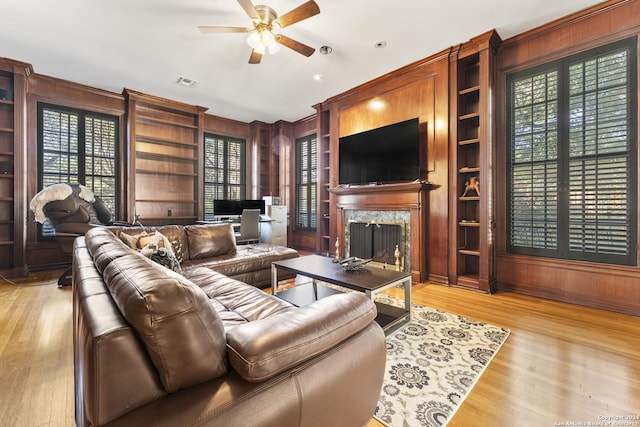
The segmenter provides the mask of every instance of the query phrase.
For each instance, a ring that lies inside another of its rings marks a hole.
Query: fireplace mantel
[[[432,185],[427,182],[412,182],[393,184],[334,187],[329,190],[333,197],[333,202],[337,212],[336,228],[337,234],[336,236],[342,247],[341,252],[344,253],[345,231],[345,210],[409,211],[410,216],[410,230],[409,242],[411,246],[410,265],[413,282],[421,282],[426,281],[428,276],[427,267],[427,241],[426,236],[427,192]]]

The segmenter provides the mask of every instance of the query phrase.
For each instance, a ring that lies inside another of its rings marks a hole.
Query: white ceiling
[[[0,56],[30,63],[38,73],[120,93],[124,87],[141,92],[208,108],[208,113],[245,122],[258,120],[270,123],[280,120],[295,121],[315,113],[311,106],[382,75],[495,28],[505,39],[550,21],[601,2],[594,0],[316,0],[321,10],[320,14],[283,29],[282,33],[317,49],[328,44],[334,52],[322,56],[317,50],[309,59],[284,47],[276,55],[265,55],[259,65],[247,64],[251,49],[245,41],[246,34],[201,34],[197,25],[251,26],[250,20],[236,0],[0,0]],[[267,4],[281,15],[307,0],[254,0],[254,4]],[[180,87],[175,81],[181,76],[198,81],[193,88]],[[387,46],[381,50],[374,47],[377,41],[386,41]],[[315,73],[324,75],[321,81],[313,80]]]

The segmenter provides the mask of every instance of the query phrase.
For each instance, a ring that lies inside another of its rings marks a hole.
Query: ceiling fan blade
[[[282,29],[283,28],[318,14],[320,13],[319,7],[315,1],[311,0],[303,4],[279,17],[277,21]]]
[[[250,18],[256,22],[256,21],[260,23],[261,19],[255,7],[251,1],[252,0],[238,0],[238,2],[242,7]]]
[[[220,26],[208,26],[205,25],[201,26],[197,26],[201,33],[245,33],[250,31],[250,29],[242,27]]]
[[[315,51],[315,49],[300,42],[299,42],[281,34],[277,34],[276,37],[276,41],[281,44],[307,57],[311,56]]]
[[[249,59],[249,64],[259,64],[263,55],[254,49],[251,54],[250,58]]]

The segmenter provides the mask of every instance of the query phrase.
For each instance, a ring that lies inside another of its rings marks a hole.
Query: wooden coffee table
[[[366,266],[356,271],[345,271],[339,263],[334,263],[333,259],[317,255],[306,256],[273,262],[271,267],[272,275],[272,293],[277,296],[297,306],[307,305],[319,299],[333,294],[340,293],[338,290],[324,286],[320,282],[329,283],[364,293],[377,305],[378,313],[376,320],[386,332],[396,326],[411,321],[411,274],[406,272],[398,272],[394,270]],[[392,306],[375,301],[374,296],[386,289],[403,284],[404,286],[404,308]],[[278,270],[283,270],[303,276],[311,278],[312,282],[296,286],[277,293],[278,279]]]

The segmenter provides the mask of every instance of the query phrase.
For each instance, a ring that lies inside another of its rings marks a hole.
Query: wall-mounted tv
[[[260,213],[264,215],[265,213],[265,200],[228,200],[216,199],[213,203],[214,216],[241,216],[243,209],[260,209]]]
[[[420,127],[418,117],[408,120],[355,134],[339,138],[339,185],[384,184],[402,182],[409,182],[420,179],[420,157],[421,148]]]

